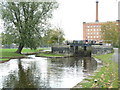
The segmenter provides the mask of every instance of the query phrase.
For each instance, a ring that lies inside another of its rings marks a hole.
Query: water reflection
[[[84,75],[87,71],[87,73],[90,73],[94,71],[97,67],[97,63],[94,59],[90,58],[47,58],[49,59],[45,58],[30,56],[33,58],[29,59],[13,59],[8,62],[2,63],[0,65],[0,88],[71,88],[75,85],[81,81],[85,78]],[[84,70],[85,72],[83,72]]]
[[[85,72],[90,73],[97,69],[97,63],[93,58],[85,57],[83,59],[83,67],[84,67],[83,71],[87,71]]]

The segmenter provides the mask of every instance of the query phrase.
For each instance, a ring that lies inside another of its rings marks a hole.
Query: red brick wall
[[[101,37],[101,33],[100,35],[101,31],[100,32],[101,28],[101,25],[105,23],[108,23],[106,22],[96,22],[92,23],[83,23],[83,40],[96,40],[97,41],[102,40]],[[115,21],[115,23],[116,23],[116,22]]]

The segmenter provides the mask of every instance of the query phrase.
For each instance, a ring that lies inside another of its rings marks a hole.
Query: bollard
[[[88,50],[87,49],[86,45],[84,45],[84,51]]]

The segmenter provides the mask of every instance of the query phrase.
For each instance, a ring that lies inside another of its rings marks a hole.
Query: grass
[[[0,57],[10,57],[21,56],[25,56],[23,55],[12,52],[1,52]]]
[[[46,53],[40,53],[35,56],[39,56],[52,57],[61,57],[65,55],[61,54],[58,54]]]
[[[40,50],[44,50],[44,48],[40,48],[35,50],[33,49],[34,50],[29,49],[25,49],[25,47],[22,51],[22,53],[27,53],[38,52]],[[0,49],[0,52],[14,52],[18,49]]]
[[[28,49],[24,49],[23,48],[22,53],[31,53],[38,52],[42,50],[44,50],[44,48],[40,48],[35,50]]]
[[[26,56],[21,54],[16,53],[14,52],[18,49],[0,49],[0,57],[3,58],[3,57],[7,59],[0,59],[0,61],[7,60],[11,58],[11,57],[15,57]],[[41,50],[45,50],[42,48],[34,50],[28,49],[24,49],[23,48],[22,53],[32,53],[39,52]]]
[[[87,80],[90,81],[85,83],[80,83],[80,86],[81,84],[83,88],[118,88],[118,65],[114,62],[111,60],[111,58],[113,54],[106,54],[104,55],[94,56],[94,57],[99,59],[103,61],[103,66],[104,67],[100,68],[99,72],[95,73],[95,76],[91,76],[92,79]],[[97,80],[96,84],[95,82],[94,79],[95,80]]]
[[[0,61],[6,61],[10,59],[8,59],[0,59]]]

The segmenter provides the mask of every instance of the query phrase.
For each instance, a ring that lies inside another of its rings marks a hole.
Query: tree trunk
[[[23,50],[24,45],[20,43],[20,44],[16,52],[17,53],[21,54],[22,48]]]

